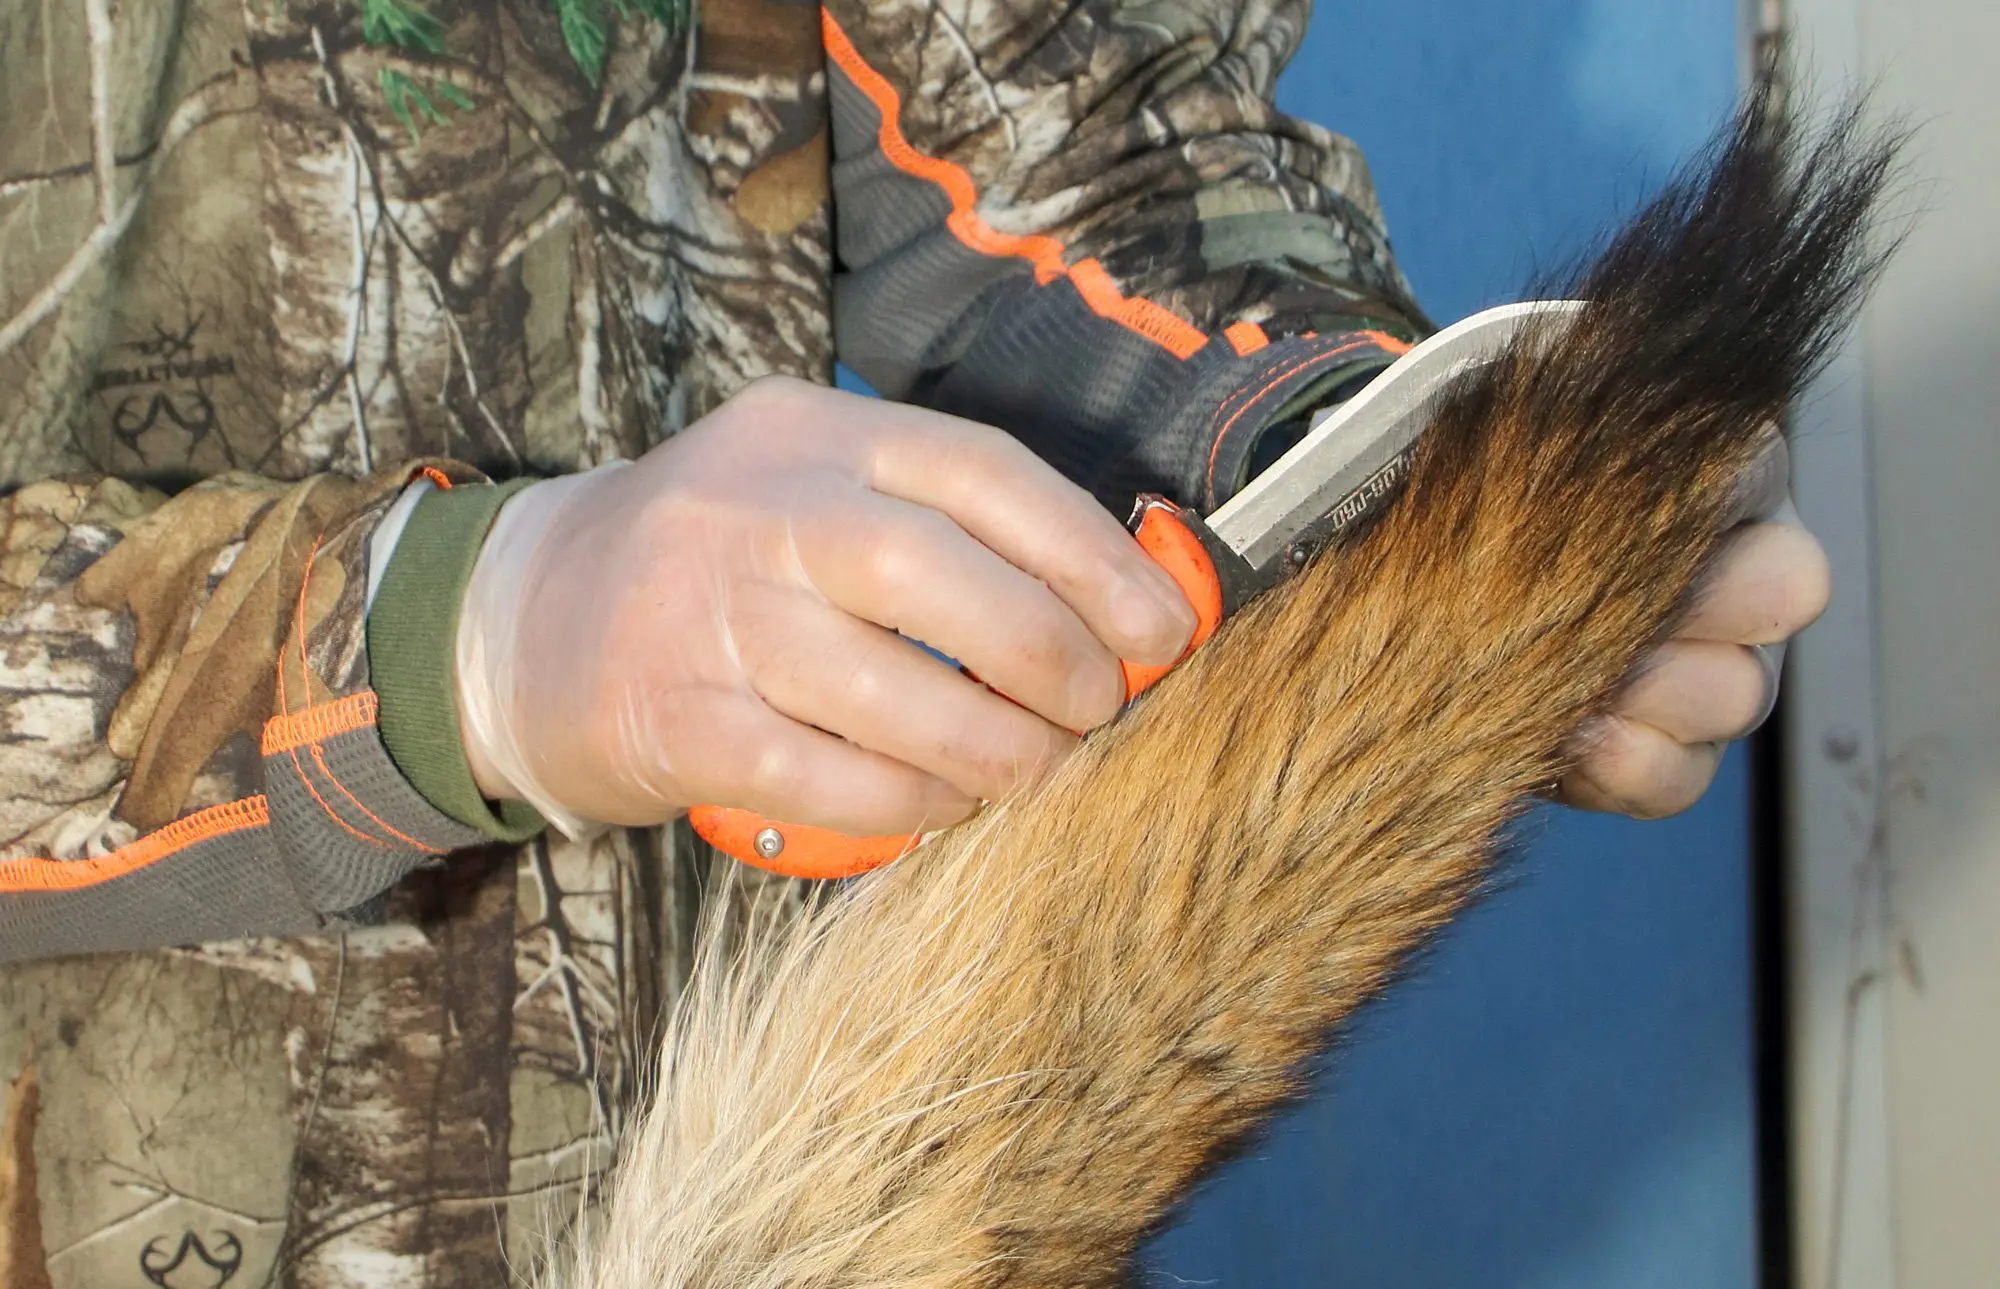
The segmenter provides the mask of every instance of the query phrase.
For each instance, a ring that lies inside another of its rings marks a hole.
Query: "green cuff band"
[[[415,507],[389,561],[366,624],[371,679],[379,700],[379,733],[393,761],[414,788],[440,812],[499,841],[524,841],[542,831],[547,823],[536,810],[522,802],[491,803],[479,792],[461,742],[455,690],[455,643],[459,608],[486,535],[505,500],[536,480],[524,479],[498,485],[468,484],[427,494]]]

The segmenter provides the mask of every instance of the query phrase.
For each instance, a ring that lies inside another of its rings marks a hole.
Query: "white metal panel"
[[[1879,106],[1909,112],[1922,126],[1914,153],[1916,228],[1864,318],[1860,336],[1800,412],[1796,483],[1802,512],[1827,544],[1837,573],[1834,608],[1797,648],[1791,691],[1795,1138],[1801,1283],[1811,1289],[1949,1289],[2000,1284],[2000,998],[2000,506],[2000,258],[1993,249],[2000,220],[2000,87],[1992,70],[2000,41],[2000,10],[1977,0],[1791,0],[1790,12],[1809,70],[1828,88],[1857,76],[1876,83]]]
[[[1880,769],[1874,626],[1874,567],[1866,347],[1863,327],[1794,414],[1794,488],[1801,514],[1827,546],[1836,592],[1825,617],[1793,646],[1787,694],[1790,861],[1794,1176],[1797,1262],[1801,1289],[1895,1289],[1895,1271],[1886,1080],[1886,1010],[1882,862],[1876,842]],[[1838,91],[1852,84],[1861,65],[1858,0],[1792,0],[1789,13],[1801,63],[1821,86]]]
[[[1909,104],[1922,123],[1913,162],[1925,180],[1922,216],[1866,319],[1870,421],[1874,432],[1880,717],[1885,758],[1911,785],[1885,814],[1892,931],[1888,1078],[1899,1283],[1912,1289],[2000,1285],[2000,887],[2000,506],[1994,503],[2000,480],[2000,141],[2000,9],[1987,0],[1863,0],[1861,36],[1866,63],[1880,72],[1884,102]]]

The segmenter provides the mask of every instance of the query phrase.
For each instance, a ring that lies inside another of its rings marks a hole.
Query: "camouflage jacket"
[[[692,913],[719,872],[681,829],[624,832],[573,845],[470,801],[453,727],[416,698],[447,675],[448,606],[505,478],[571,470],[643,451],[766,372],[829,380],[839,359],[884,393],[1008,427],[1108,501],[1151,486],[1212,506],[1256,436],[1380,364],[1425,327],[1393,263],[1362,160],[1350,142],[1273,110],[1271,86],[1308,21],[1305,0],[1096,0],[1075,4],[681,0],[64,0],[0,7],[0,954],[0,1201],[0,1282],[12,1289],[108,1289],[121,1285],[487,1286],[532,1268],[553,1213],[588,1209],[607,1168],[654,1023],[689,969]],[[731,895],[745,916],[783,915],[794,893],[748,882]],[[409,523],[385,574],[380,531],[390,513]],[[391,666],[384,638],[434,640]],[[417,478],[454,485],[397,508]]]

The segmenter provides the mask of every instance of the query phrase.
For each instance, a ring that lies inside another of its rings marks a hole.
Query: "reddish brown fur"
[[[1300,1067],[1405,958],[1477,892],[1504,824],[1563,772],[1562,743],[1670,625],[1717,548],[1739,474],[1846,317],[1872,265],[1859,240],[1889,154],[1836,134],[1797,183],[1783,178],[1787,132],[1760,95],[1708,171],[1677,188],[1608,248],[1579,290],[1593,304],[1573,328],[1530,337],[1492,374],[1454,392],[1438,410],[1407,491],[1372,531],[1252,606],[1123,720],[1093,736],[1056,778],[845,894],[748,965],[709,974],[669,1043],[660,1094],[629,1149],[607,1233],[580,1273],[599,1289],[1114,1284],[1144,1233],[1211,1163],[1298,1091]]]

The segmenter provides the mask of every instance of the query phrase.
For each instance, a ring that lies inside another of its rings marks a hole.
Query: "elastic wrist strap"
[[[522,802],[489,803],[478,790],[461,742],[455,680],[455,644],[460,606],[487,533],[505,501],[537,479],[522,479],[498,485],[468,485],[426,493],[414,504],[387,565],[366,623],[371,679],[380,700],[378,729],[391,757],[413,787],[441,812],[500,841],[522,841],[539,833],[547,826],[539,812]]]

